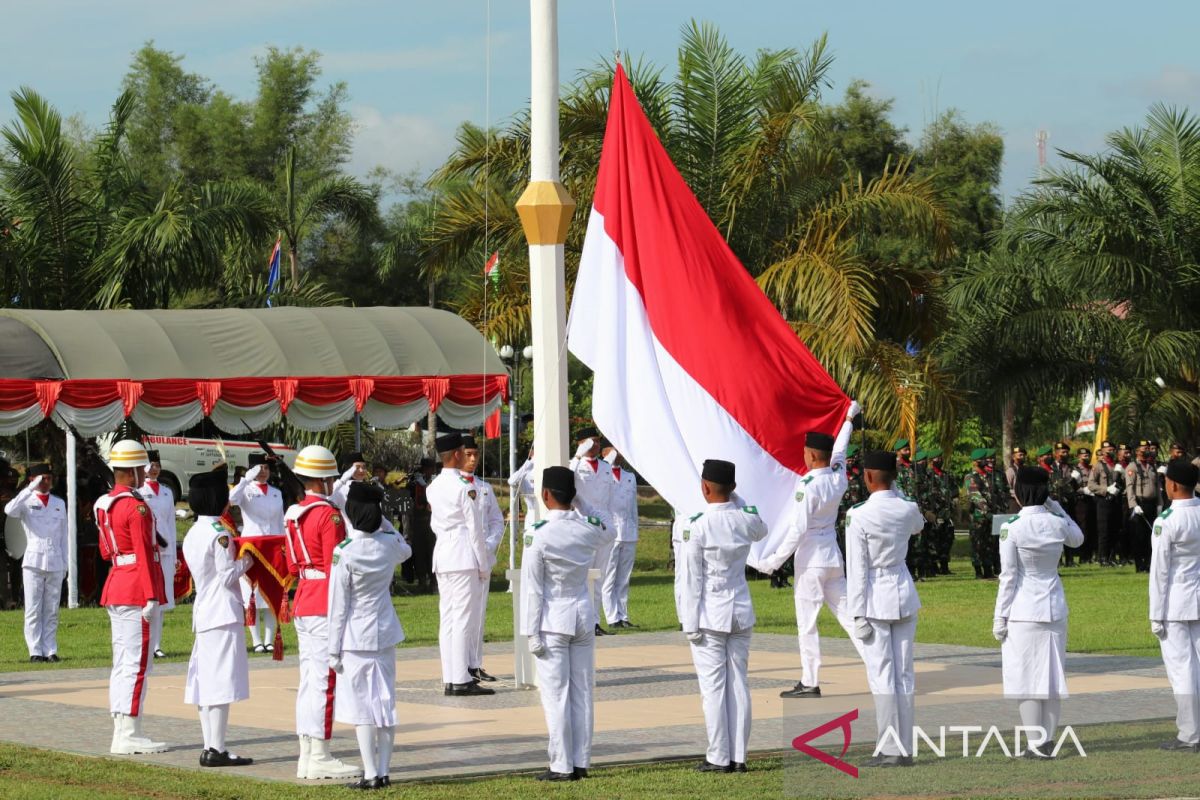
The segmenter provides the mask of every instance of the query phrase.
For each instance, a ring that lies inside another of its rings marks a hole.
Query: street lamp
[[[526,346],[519,351],[513,346],[506,344],[499,348],[498,353],[501,359],[511,371],[513,387],[510,402],[509,425],[509,477],[516,473],[517,411],[517,401],[520,391],[521,361],[532,362],[534,353],[532,345]],[[516,570],[515,548],[520,510],[520,486],[510,486],[509,555],[509,568]]]

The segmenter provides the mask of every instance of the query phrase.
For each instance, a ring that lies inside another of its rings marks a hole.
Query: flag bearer
[[[283,495],[279,489],[268,484],[272,470],[264,453],[251,453],[248,459],[249,469],[230,493],[230,504],[240,507],[243,522],[242,537],[283,535],[285,531]],[[260,591],[255,590],[248,578],[241,579],[241,591],[254,652],[263,653],[273,652],[276,622],[272,609]]]

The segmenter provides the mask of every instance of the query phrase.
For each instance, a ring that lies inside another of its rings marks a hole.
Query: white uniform
[[[525,507],[525,513],[524,528],[529,528],[540,519],[540,506],[537,499],[533,473],[534,467],[534,459],[528,458],[520,468],[509,477],[508,482],[509,486],[514,487],[524,501]]]
[[[31,482],[7,503],[4,510],[9,517],[21,520],[26,536],[27,544],[22,563],[25,619],[24,632],[30,656],[48,657],[57,653],[57,637],[58,615],[63,579],[67,566],[67,527],[66,506],[63,500],[53,495],[36,493]]]
[[[638,497],[636,476],[630,470],[613,468],[614,483],[611,500],[613,526],[615,530],[615,540],[606,571],[603,577],[603,606],[608,623],[612,625],[620,621],[628,622],[628,595],[639,533]]]
[[[1068,608],[1057,568],[1064,547],[1079,547],[1083,541],[1083,532],[1052,498],[1045,505],[1025,506],[1002,526],[1000,536],[1001,571],[994,615],[998,629],[1008,628],[1002,642],[1003,689],[1006,697],[1018,700],[1023,725],[1045,731],[1043,741],[1052,740],[1059,717],[1061,699],[1068,696],[1065,675],[1065,662]],[[1029,740],[1036,745],[1039,737],[1034,734]]]
[[[1159,636],[1165,668],[1176,699],[1178,739],[1189,744],[1200,744],[1200,499],[1172,500],[1172,504],[1157,517],[1153,528],[1149,590],[1149,610],[1151,623],[1162,623],[1164,630]]]
[[[612,512],[612,496],[615,483],[610,465],[602,459],[586,458],[573,458],[569,465],[575,475],[576,496],[573,505],[586,517],[594,517],[600,520],[603,526],[612,531],[613,527]],[[612,549],[611,541],[600,548],[592,565],[603,576],[606,572]],[[602,601],[603,580],[596,580],[593,587],[595,616],[595,624],[599,626]]]
[[[846,610],[846,584],[842,556],[837,544],[836,524],[840,503],[847,488],[846,451],[853,425],[847,420],[843,425],[835,442],[829,466],[810,470],[800,482],[786,523],[787,531],[780,545],[761,565],[765,571],[774,572],[789,558],[794,558],[794,596],[801,661],[801,683],[806,686],[819,686],[819,672],[821,663],[820,644],[817,622],[822,605],[827,606],[861,651],[860,643],[852,634],[853,620]]]
[[[491,556],[488,552],[483,515],[477,502],[478,488],[457,469],[446,467],[429,485],[426,494],[431,510],[431,528],[436,537],[432,560],[432,569],[438,580],[440,620],[439,631],[443,683],[464,684],[471,682],[469,658],[479,631],[478,611],[481,605],[480,594],[486,594],[491,570]]]
[[[752,713],[747,670],[751,635],[756,620],[745,575],[746,562],[752,544],[765,538],[768,529],[754,507],[727,502],[707,504],[705,511],[692,517],[683,529],[685,572],[681,602],[682,610],[680,621],[689,641],[700,688],[708,738],[707,762],[721,766],[745,762],[750,733]]]
[[[493,489],[486,480],[476,479],[474,485],[477,491],[476,501],[483,519],[487,550],[490,557],[489,570],[495,565],[497,551],[506,529],[505,519],[500,509]],[[485,582],[482,592],[478,593],[478,607],[477,612],[478,632],[468,657],[469,668],[481,668],[483,659],[483,646],[487,607],[489,582]]]
[[[176,569],[178,544],[175,523],[175,497],[169,487],[157,481],[146,480],[137,491],[151,511],[154,518],[156,534],[167,544],[158,543],[166,600],[162,607],[164,612],[175,608],[174,593],[174,577]],[[163,619],[162,615],[156,615],[151,633],[151,648],[156,651],[161,649]]]
[[[285,531],[285,514],[283,497],[280,490],[265,483],[260,483],[249,476],[256,475],[255,467],[230,491],[230,504],[240,508],[243,523],[241,536],[248,537],[283,535]],[[254,597],[254,624],[249,625],[254,646],[272,644],[277,623],[270,605],[261,592],[255,590],[249,579],[243,578],[240,584],[243,606],[249,608]]]
[[[910,538],[924,529],[924,519],[916,503],[909,501],[893,489],[873,492],[867,500],[852,507],[846,517],[847,583],[847,612],[853,619],[864,618],[872,628],[871,639],[862,643],[869,685],[875,704],[879,753],[888,756],[912,756],[915,683],[913,660],[913,645],[920,602],[910,573],[905,563]],[[892,734],[884,737],[890,727]]]
[[[612,532],[588,520],[575,511],[552,510],[525,535],[521,569],[522,575],[521,634],[542,642],[545,650],[537,659],[538,682],[548,730],[550,770],[560,773],[572,773],[575,768],[589,767],[593,729],[594,643],[595,610],[586,582],[597,550],[612,543]]]
[[[395,648],[406,638],[391,599],[390,586],[396,567],[411,556],[411,548],[386,520],[378,533],[367,534],[350,528],[346,539],[335,550],[329,588],[328,639],[329,655],[342,657],[344,670],[338,681],[334,715],[336,721],[357,726],[391,727],[396,725],[395,704]]]

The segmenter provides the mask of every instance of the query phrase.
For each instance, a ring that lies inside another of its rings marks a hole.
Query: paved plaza
[[[392,780],[450,777],[545,768],[545,724],[536,690],[512,689],[512,645],[488,644],[485,667],[501,678],[494,697],[454,698],[443,696],[436,647],[403,648],[398,651],[398,724]],[[680,633],[624,634],[598,640],[594,766],[683,757],[698,758],[705,748],[704,724],[689,650]],[[787,749],[793,737],[853,709],[861,710],[853,732],[856,745],[873,740],[874,728],[864,669],[847,639],[823,639],[826,662],[822,675],[823,699],[782,701],[777,694],[799,679],[795,637],[756,633],[750,663],[754,716],[752,750],[762,752]],[[0,674],[0,739],[89,755],[106,755],[111,737],[106,668]],[[999,649],[936,645],[917,645],[917,724],[928,730],[951,724],[997,725],[1010,732],[1016,722],[1015,704],[1000,697]],[[1174,702],[1159,660],[1150,658],[1068,654],[1069,698],[1064,703],[1063,724],[1174,717]],[[251,699],[233,706],[228,740],[232,751],[255,758],[254,766],[236,772],[265,779],[293,780],[297,745],[293,731],[297,668],[294,654],[280,663],[256,657],[251,663]],[[150,763],[199,769],[200,729],[194,708],[182,702],[186,663],[158,664],[152,676],[145,731],[173,746],[166,754],[129,757]],[[352,729],[337,725],[333,750],[341,757],[358,762]],[[815,744],[836,753],[841,743],[836,731]]]

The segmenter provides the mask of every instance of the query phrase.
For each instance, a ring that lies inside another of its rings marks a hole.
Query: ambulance
[[[177,499],[183,500],[186,495],[182,490],[187,487],[191,476],[197,473],[209,471],[219,463],[226,462],[231,477],[237,467],[248,468],[248,458],[251,453],[263,451],[257,442],[234,439],[197,438],[184,436],[166,436],[146,435],[141,440],[147,450],[157,450],[160,454],[162,470],[159,480],[170,488]],[[289,467],[293,466],[297,451],[293,447],[280,443],[270,443],[271,448]],[[116,439],[110,435],[97,440],[101,455],[107,460],[108,450]]]

